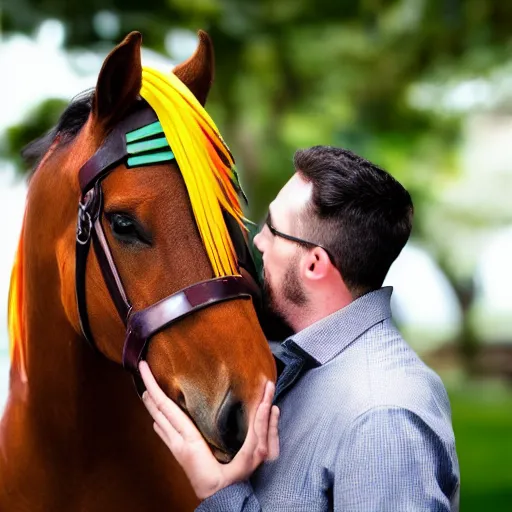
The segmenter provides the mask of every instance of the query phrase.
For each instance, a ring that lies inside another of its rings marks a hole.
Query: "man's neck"
[[[310,298],[308,304],[302,307],[291,307],[289,318],[289,323],[295,333],[299,332],[319,321],[327,317],[354,301],[350,294],[331,293],[327,293],[322,295],[319,294],[316,298]]]

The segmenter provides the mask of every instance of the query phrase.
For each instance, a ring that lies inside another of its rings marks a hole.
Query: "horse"
[[[180,163],[172,139],[165,158],[156,150],[141,155],[126,140],[128,132],[152,149],[164,139],[144,132],[159,124],[155,111],[142,96],[141,35],[133,31],[104,60],[94,91],[75,98],[63,113],[55,130],[29,148],[27,153],[40,158],[29,180],[25,215],[11,281],[9,309],[9,326],[12,346],[9,395],[0,425],[0,510],[12,512],[85,511],[189,511],[199,504],[182,470],[152,428],[152,422],[139,397],[138,361],[146,359],[163,390],[194,420],[219,462],[228,462],[240,447],[247,432],[247,425],[261,397],[263,380],[276,380],[275,363],[257,317],[254,283],[237,250],[233,273],[216,271],[199,223],[183,173],[187,155],[182,151]],[[200,31],[198,48],[189,59],[175,67],[171,76],[188,95],[178,116],[201,112],[214,78],[213,45],[207,33]],[[222,208],[228,251],[236,249],[235,239],[247,239],[238,222]],[[221,143],[206,150],[195,141],[193,147],[229,172],[229,151]],[[205,124],[199,133],[211,142],[216,134]],[[236,189],[236,180],[226,180],[221,186]],[[130,145],[135,155],[125,154]]]

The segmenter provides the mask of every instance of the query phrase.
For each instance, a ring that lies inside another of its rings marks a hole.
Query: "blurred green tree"
[[[60,115],[67,105],[66,101],[51,98],[44,101],[31,111],[29,111],[19,124],[9,127],[6,132],[4,139],[0,143],[0,156],[12,162],[20,172],[25,173],[29,170],[22,158],[21,151],[27,144],[41,136],[57,124]]]
[[[412,190],[417,208],[421,209],[433,179],[455,169],[451,149],[458,132],[456,122],[417,110],[406,100],[410,86],[424,76],[450,68],[451,72],[481,72],[500,59],[511,37],[507,21],[512,16],[512,4],[496,0],[343,0],[252,0],[148,0],[143,6],[133,0],[93,0],[86,2],[66,2],[62,0],[22,0],[4,5],[3,26],[6,33],[13,31],[31,32],[44,18],[57,18],[65,24],[67,47],[89,47],[137,29],[144,33],[144,45],[163,52],[165,37],[173,28],[205,29],[213,36],[217,58],[217,78],[211,106],[238,158],[243,180],[253,200],[252,212],[258,216],[282,183],[284,173],[291,173],[291,154],[296,147],[318,143],[346,145],[376,161],[396,175]],[[117,30],[103,31],[97,15],[106,12],[116,17]],[[415,168],[414,161],[429,162],[430,172]]]

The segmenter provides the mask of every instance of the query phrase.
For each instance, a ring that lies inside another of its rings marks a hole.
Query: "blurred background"
[[[197,44],[196,30],[202,28],[212,36],[216,52],[216,81],[207,106],[236,158],[242,183],[250,202],[249,216],[260,221],[270,200],[293,172],[292,158],[295,149],[322,143],[347,147],[387,169],[411,191],[415,205],[415,225],[412,239],[390,271],[386,284],[394,285],[393,310],[407,341],[442,377],[450,393],[462,482],[462,511],[512,511],[512,200],[512,2],[501,0],[243,0],[65,0],[4,0],[0,7],[0,222],[3,241],[0,256],[0,309],[6,312],[9,277],[23,213],[27,171],[18,154],[24,145],[50,128],[73,95],[93,86],[105,55],[132,29],[143,32],[143,63],[166,69],[190,56]],[[8,362],[6,313],[0,317],[0,409],[4,404],[8,387]]]

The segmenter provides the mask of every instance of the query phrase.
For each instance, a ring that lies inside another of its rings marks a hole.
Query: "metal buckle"
[[[89,243],[91,235],[92,227],[92,219],[90,214],[87,208],[88,204],[84,205],[81,201],[79,204],[77,224],[76,239],[77,243],[81,245],[85,245]]]

